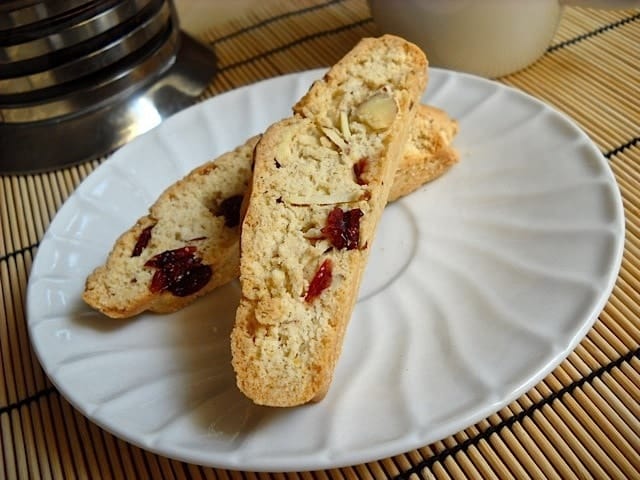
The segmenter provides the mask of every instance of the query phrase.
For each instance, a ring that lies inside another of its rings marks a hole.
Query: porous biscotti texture
[[[412,192],[427,182],[435,179],[443,174],[459,160],[459,154],[451,145],[453,139],[458,131],[458,123],[450,118],[443,110],[428,106],[420,106],[410,132],[410,140],[406,143],[402,158],[395,174],[388,201],[391,202]]]
[[[128,318],[146,310],[162,313],[176,311],[201,296],[237,277],[239,270],[239,218],[233,218],[233,205],[225,207],[225,201],[237,202],[237,211],[251,176],[252,153],[258,137],[253,137],[237,149],[199,167],[165,190],[151,207],[148,214],[137,221],[135,225],[118,238],[104,265],[98,267],[87,277],[83,298],[90,306],[113,318]],[[185,247],[195,247],[194,257],[200,259],[202,265],[210,266],[212,274],[206,285],[191,294],[179,296],[167,290],[152,293],[150,286],[157,269],[144,265],[157,254]],[[134,250],[146,228],[150,234],[149,240],[138,256],[133,254]]]
[[[402,39],[388,35],[375,39],[364,39],[313,86],[294,108],[295,115],[270,127],[256,146],[254,170],[246,213],[242,224],[240,276],[242,295],[231,337],[232,361],[239,389],[256,403],[271,406],[294,406],[323,398],[330,385],[380,216],[389,196],[389,190],[412,124],[419,98],[425,87],[427,62],[421,50]],[[345,242],[326,234],[330,215],[357,216],[358,231],[349,233]]]
[[[239,273],[239,227],[234,221],[229,225],[219,207],[226,200],[245,193],[250,177],[253,149],[259,137],[252,137],[241,147],[195,169],[164,192],[150,209],[149,214],[140,219],[116,241],[105,264],[97,268],[88,278],[83,298],[92,307],[113,318],[127,318],[147,310],[160,313],[176,311],[199,297],[236,278]],[[418,187],[442,174],[458,157],[450,143],[457,131],[457,123],[442,111],[422,104],[418,109],[402,159],[394,177],[389,202],[410,193]],[[198,291],[190,295],[179,297],[167,291],[153,293],[148,289],[155,270],[143,265],[152,257],[165,251],[186,246],[196,246],[204,264],[211,265],[213,272],[211,279]],[[138,257],[132,257],[133,250],[144,229],[153,225],[149,242]]]

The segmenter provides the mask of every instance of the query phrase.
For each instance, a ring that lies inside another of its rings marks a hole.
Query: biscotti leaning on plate
[[[86,281],[83,298],[92,307],[113,318],[128,318],[147,310],[160,313],[172,312],[236,278],[239,273],[239,217],[240,205],[250,179],[254,147],[260,137],[252,137],[243,145],[195,169],[165,190],[151,207],[149,213],[140,219],[117,239],[105,263],[94,270]],[[410,138],[393,181],[389,202],[407,194],[441,174],[457,161],[458,155],[450,144],[458,129],[457,123],[441,110],[420,104],[411,131]],[[169,261],[173,259],[184,271],[178,268],[170,269]],[[162,274],[167,269],[173,276]]]
[[[374,236],[427,79],[427,59],[419,48],[397,37],[387,35],[374,39],[363,39],[320,80],[315,83],[294,109],[295,115],[270,127],[256,145],[253,176],[241,233],[240,281],[242,294],[231,338],[232,360],[239,388],[256,403],[271,406],[292,406],[323,398],[328,390],[342,346],[345,330],[352,313]]]

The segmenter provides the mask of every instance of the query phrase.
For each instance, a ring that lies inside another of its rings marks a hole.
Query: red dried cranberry
[[[332,281],[332,263],[330,259],[326,259],[320,266],[314,276],[309,285],[309,287],[305,297],[305,302],[311,302],[322,293],[325,289],[329,287]]]
[[[243,199],[243,195],[236,195],[223,200],[220,204],[216,213],[216,215],[225,217],[225,226],[231,228],[240,224],[240,212]]]
[[[132,252],[131,257],[135,257],[140,256],[142,252],[149,242],[151,238],[151,231],[155,225],[151,225],[142,230],[140,236],[139,236]]]
[[[336,206],[329,214],[327,218],[327,224],[321,231],[325,237],[329,239],[332,244],[335,248],[341,249],[345,248],[349,250],[358,248],[359,240],[359,235],[360,219],[364,213],[359,209],[353,209],[345,212]]]
[[[212,271],[211,266],[202,264],[195,265],[188,269],[174,281],[169,284],[168,289],[174,296],[182,297],[190,295],[202,289],[209,281],[212,275]]]
[[[212,275],[211,266],[202,264],[202,260],[194,255],[197,250],[193,245],[166,251],[154,256],[146,262],[145,266],[158,269],[154,274],[149,288],[151,292],[158,293],[167,290],[178,297],[186,296],[197,292],[207,284]]]
[[[368,164],[368,160],[365,156],[353,165],[353,169],[355,177],[356,182],[360,185],[366,184],[362,176]]]

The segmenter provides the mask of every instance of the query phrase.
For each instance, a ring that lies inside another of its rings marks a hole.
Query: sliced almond
[[[342,152],[347,152],[349,148],[348,143],[340,134],[337,130],[327,127],[321,127],[323,132],[335,145],[339,147]]]
[[[393,98],[389,95],[385,93],[377,93],[366,100],[356,108],[355,115],[358,120],[375,130],[383,130],[389,128],[398,112],[397,106]]]
[[[351,136],[351,135],[347,113],[344,110],[340,112],[340,122],[341,132],[344,139],[349,140]]]

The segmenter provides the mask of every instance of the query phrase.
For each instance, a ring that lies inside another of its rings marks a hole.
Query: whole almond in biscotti
[[[271,126],[256,145],[254,169],[248,205],[242,226],[240,275],[242,294],[232,335],[232,358],[239,388],[256,403],[273,406],[293,406],[322,398],[329,388],[380,216],[389,196],[390,190],[427,78],[427,62],[422,50],[398,37],[387,36],[364,39],[317,82],[294,108],[294,116]]]

